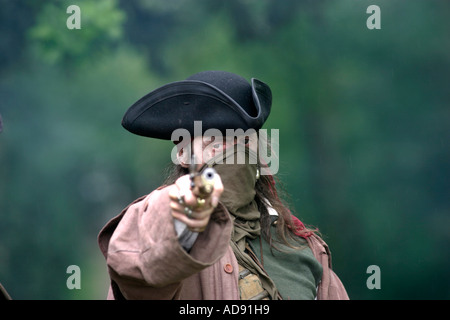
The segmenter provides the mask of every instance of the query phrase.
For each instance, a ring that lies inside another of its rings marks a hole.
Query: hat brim
[[[227,94],[213,85],[201,81],[187,80],[170,83],[151,92],[140,99],[129,108],[122,119],[122,126],[132,133],[142,136],[167,140],[171,140],[172,134],[176,129],[186,129],[193,136],[212,128],[220,130],[224,135],[227,129],[240,129],[247,130],[251,128],[257,130],[261,128],[270,113],[272,98],[270,88],[263,82],[253,78],[251,82],[254,110],[248,112]],[[202,131],[194,130],[194,121],[202,121]]]

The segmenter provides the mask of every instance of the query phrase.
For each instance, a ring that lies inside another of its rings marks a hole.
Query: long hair
[[[301,224],[295,223],[295,219],[287,203],[287,194],[281,186],[281,182],[274,175],[261,175],[257,181],[255,188],[256,193],[255,198],[258,208],[261,214],[261,235],[269,244],[271,248],[282,251],[276,244],[281,244],[289,247],[298,249],[303,247],[299,242],[300,237],[306,238],[318,230],[316,229],[311,229]],[[166,170],[166,178],[164,184],[167,185],[173,184],[181,176],[188,174],[188,169],[180,165],[172,164]],[[271,230],[272,223],[272,219],[269,213],[269,205],[277,212],[278,218],[275,225],[277,237],[273,237]],[[297,242],[299,245],[292,245]]]
[[[293,248],[301,248],[302,246],[293,245],[292,243],[298,243],[299,238],[306,238],[319,230],[307,227],[296,218],[289,204],[289,195],[284,189],[280,181],[276,176],[270,175],[262,175],[255,186],[256,193],[255,200],[261,215],[261,234],[265,240],[269,243],[270,247],[283,251],[275,245],[278,243]],[[278,215],[275,226],[277,236],[275,241],[271,231],[272,219],[269,213],[269,206],[275,210]]]

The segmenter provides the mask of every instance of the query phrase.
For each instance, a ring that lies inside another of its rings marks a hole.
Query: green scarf
[[[274,283],[265,272],[245,251],[245,247],[247,239],[256,239],[260,234],[260,214],[255,199],[256,192],[255,187],[257,179],[257,174],[258,166],[255,164],[249,164],[255,161],[248,161],[254,155],[246,148],[246,159],[245,164],[239,164],[236,157],[236,152],[228,155],[224,154],[211,159],[208,164],[214,168],[221,178],[224,188],[220,201],[227,208],[231,215],[234,222],[234,228],[231,240],[231,246],[239,264],[246,268],[251,272],[258,275],[264,288],[268,291],[271,299],[277,299],[277,290]],[[218,160],[224,160],[218,164],[214,163]]]

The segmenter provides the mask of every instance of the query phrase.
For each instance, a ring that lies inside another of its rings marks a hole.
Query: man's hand
[[[170,202],[170,206],[172,210],[172,216],[177,219],[186,224],[189,229],[194,232],[201,232],[205,230],[209,222],[210,217],[212,213],[217,206],[221,195],[223,191],[223,185],[219,175],[215,174],[214,189],[210,197],[209,197],[204,201],[194,195],[191,189],[191,180],[188,174],[179,178],[170,188],[169,192]]]

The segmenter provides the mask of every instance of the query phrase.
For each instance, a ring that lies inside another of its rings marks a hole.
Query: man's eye
[[[250,140],[250,138],[248,137],[244,137],[246,138],[241,138],[239,142],[241,144],[245,145],[249,144]]]

